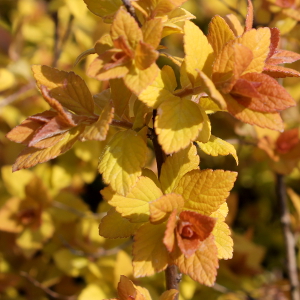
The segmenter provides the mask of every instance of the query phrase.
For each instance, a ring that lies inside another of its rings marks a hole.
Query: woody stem
[[[297,269],[296,255],[295,248],[295,240],[294,235],[291,229],[291,225],[290,214],[286,194],[286,188],[284,180],[284,176],[280,174],[276,174],[276,193],[280,208],[280,219],[284,237],[285,242],[286,258],[286,266],[288,274],[290,285],[290,292],[292,300],[300,300],[299,285]]]
[[[135,20],[139,26],[140,27],[142,27],[142,25],[136,15],[135,10],[131,3],[131,0],[122,0],[123,3],[125,7],[128,12]]]
[[[157,114],[157,110],[153,110],[153,130],[151,135],[151,139],[153,143],[154,150],[156,158],[157,165],[158,177],[160,177],[161,171],[162,166],[166,158],[166,156],[161,146],[158,142],[158,138],[156,133],[154,129],[155,119]],[[174,289],[179,290],[179,283],[181,278],[176,266],[174,265],[169,265],[165,271],[166,282],[166,286],[167,290]],[[174,300],[178,300],[179,294],[179,292],[174,299]]]

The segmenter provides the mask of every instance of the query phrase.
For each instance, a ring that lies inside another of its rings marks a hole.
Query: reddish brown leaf
[[[28,117],[28,119],[33,120],[39,121],[45,123],[49,122],[50,120],[56,116],[57,116],[57,112],[52,110],[47,110],[49,111],[45,111],[41,113],[39,113],[35,115]]]
[[[200,241],[202,241],[206,239],[211,233],[213,229],[216,222],[216,219],[194,212],[190,211],[182,211],[179,216],[181,221],[184,222],[188,222],[193,226],[191,226],[193,230],[197,235]]]
[[[297,128],[293,128],[295,129],[288,130],[284,132],[281,134],[280,135],[276,141],[276,148],[277,152],[282,153],[280,154],[285,154],[289,152],[300,143],[299,134],[299,129]]]
[[[266,64],[264,68],[264,69],[263,73],[270,76],[274,78],[278,78],[295,77],[300,77],[300,72],[296,71],[296,70],[280,66],[275,66]]]
[[[6,136],[8,139],[12,141],[17,143],[21,143],[25,145],[29,145],[28,144],[33,137],[35,133],[44,123],[35,121],[33,120],[27,119],[22,122],[22,123],[11,130]]]
[[[245,26],[245,31],[248,31],[252,29],[253,25],[253,5],[251,0],[248,0],[248,6],[246,19]]]
[[[280,111],[284,109],[295,105],[295,101],[290,95],[276,80],[269,76],[265,74],[253,73],[248,73],[244,75],[243,74],[242,78],[253,83],[251,84],[260,83],[260,86],[256,87],[257,92],[260,94],[260,98],[252,97],[254,98],[238,97],[233,96],[238,102],[249,109],[261,112],[276,112]]]
[[[58,156],[64,153],[70,149],[77,140],[79,135],[81,134],[84,129],[84,126],[77,126],[64,134],[64,138],[57,143],[53,146],[45,149],[37,149],[33,147],[26,147],[19,155],[16,161],[13,166],[13,172],[22,169],[29,168],[39,163],[45,162]]]
[[[278,6],[282,7],[283,8],[287,8],[291,7],[295,4],[296,0],[276,0],[275,4]]]
[[[300,58],[300,54],[297,53],[292,51],[278,49],[267,62],[268,64],[277,65],[275,64],[291,63],[299,60]]]
[[[270,28],[271,33],[271,37],[270,50],[268,55],[267,60],[272,57],[274,53],[275,53],[279,43],[280,37],[280,32],[278,28]]]
[[[36,144],[42,140],[43,140],[50,137],[61,134],[74,127],[69,125],[65,123],[63,117],[62,119],[59,115],[55,117],[50,121],[40,128],[35,132],[34,136],[28,144],[29,147],[36,147],[35,144]]]
[[[45,86],[41,85],[40,87],[42,94],[44,98],[52,108],[56,110],[57,112],[61,117],[62,121],[69,125],[70,126],[76,126],[76,125],[72,119],[71,116],[71,114],[68,114],[58,100],[50,96],[49,91],[49,89]]]
[[[250,98],[261,98],[261,96],[257,89],[261,84],[260,82],[252,82],[241,78],[241,79],[238,80],[231,91],[231,94],[238,95]]]

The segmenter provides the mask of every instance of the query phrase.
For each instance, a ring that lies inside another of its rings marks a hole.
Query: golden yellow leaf
[[[111,89],[111,98],[113,102],[114,106],[114,110],[115,114],[121,118],[124,112],[128,105],[129,100],[132,94],[132,93],[126,86],[123,80],[124,79],[113,79],[109,81]]]
[[[117,13],[111,27],[111,36],[112,40],[116,40],[117,39],[121,36],[126,40],[132,49],[136,48],[139,41],[143,40],[142,32],[138,25],[132,16],[124,9],[120,9]]]
[[[150,67],[144,70],[140,70],[135,66],[133,64],[124,78],[124,82],[129,89],[137,95],[138,95],[153,82],[159,71],[159,69],[155,63],[153,63]]]
[[[61,71],[57,69],[51,67],[39,65],[32,66],[32,70],[38,86],[41,90],[41,86],[45,86],[49,91],[49,95],[59,101],[61,105],[67,108],[77,114],[82,115],[93,115],[94,111],[94,102],[91,94],[83,79],[77,75],[73,72],[69,72]]]
[[[79,136],[84,130],[84,126],[78,126],[65,133],[64,138],[55,144],[55,145],[45,149],[40,149],[32,147],[26,147],[19,155],[13,166],[13,171],[15,171],[26,168],[29,168],[39,163],[45,162],[58,156],[64,153],[70,149],[77,140]]]
[[[1,220],[0,225],[0,230],[3,231],[13,233],[17,233],[21,232],[24,228],[24,224],[23,226],[16,217],[19,211],[20,204],[23,200],[17,197],[13,197],[6,200],[4,204],[0,206],[0,216]]]
[[[263,71],[265,64],[266,59],[269,53],[269,50],[271,38],[271,33],[269,27],[263,27],[265,28],[252,29],[244,33],[241,37],[237,39],[237,42],[245,46],[252,51],[253,55],[253,60],[249,65],[244,72],[244,74],[249,73],[254,73],[252,72],[260,73]]]
[[[199,107],[203,118],[203,125],[196,140],[196,141],[203,142],[205,143],[209,141],[211,134],[211,124],[208,116],[205,111],[202,107],[203,103],[201,98]]]
[[[167,267],[169,260],[169,255],[167,249],[163,243],[164,233],[166,226],[165,224],[154,225],[147,223],[141,227],[135,235],[134,239],[135,241],[133,247],[133,262],[134,276],[137,277],[150,276],[158,272],[163,271]]]
[[[149,44],[155,49],[157,48],[161,40],[161,35],[163,26],[162,19],[160,18],[155,18],[150,20],[149,20],[143,24],[142,30],[143,36],[143,41],[148,44]]]
[[[189,145],[191,141],[195,140],[202,126],[203,118],[200,109],[196,103],[188,100],[173,96],[161,104],[158,109],[158,114],[155,121],[155,129],[158,136],[158,140],[162,147],[165,153],[169,154],[185,148]]]
[[[104,291],[104,289],[97,284],[93,283],[89,283],[80,293],[78,296],[78,300],[83,300],[98,299],[102,299],[106,298],[106,294]],[[113,300],[118,300],[116,299],[110,299]],[[84,0],[86,1],[88,0]]]
[[[200,159],[197,154],[197,150],[194,145],[190,144],[186,149],[181,150],[178,152],[173,154],[172,156],[168,156],[165,162],[162,166],[160,178],[162,189],[165,194],[171,193],[177,185],[180,179],[188,172],[194,169],[198,169],[200,163]]]
[[[86,127],[85,131],[80,137],[82,141],[87,140],[96,140],[101,141],[105,140],[109,129],[109,125],[112,120],[113,116],[113,108],[111,103],[108,103],[103,109],[103,110],[97,121],[90,126]]]
[[[108,211],[107,215],[101,219],[101,222],[99,226],[99,234],[104,237],[107,238],[124,238],[132,236],[140,226],[140,224],[138,223],[132,223],[127,219],[122,217],[120,213],[116,212],[113,208],[112,209]]]
[[[219,111],[221,111],[220,107],[217,105],[215,101],[214,101],[209,97],[201,97],[199,101],[199,103],[200,107],[204,109],[206,113],[206,114],[210,114]]]
[[[161,188],[161,184],[158,180],[157,176],[152,170],[147,168],[143,168],[142,171],[142,176],[144,176],[150,178],[157,186],[157,187]]]
[[[174,261],[178,267],[181,273],[187,274],[194,280],[200,283],[208,286],[212,286],[216,279],[218,264],[217,249],[214,240],[213,235],[211,235],[202,242],[200,247],[191,257],[187,258],[182,254],[177,257]]]
[[[133,130],[127,130],[125,131],[121,131],[115,134],[105,148],[100,158],[99,168],[99,172],[103,174],[103,179],[105,183],[110,184],[113,190],[117,191],[120,195],[125,195],[136,182],[142,171],[141,169],[145,162],[147,149],[147,146],[141,137]]]
[[[178,293],[179,293],[178,290],[174,289],[172,289],[165,291],[159,298],[159,300],[174,300]]]
[[[120,7],[122,5],[122,1],[120,0],[105,0],[100,2],[97,0],[84,0],[89,10],[93,13],[101,17],[105,17],[113,15]]]
[[[182,196],[174,193],[169,193],[171,194],[164,195],[158,199],[150,203],[150,222],[153,223],[160,223],[164,221],[168,218],[169,214],[176,210],[180,211],[183,208],[184,204],[184,200]]]
[[[183,176],[178,185],[175,189],[174,192],[182,195],[185,199],[185,209],[194,211],[201,214],[208,215],[215,211],[224,203],[226,199],[229,195],[229,192],[232,188],[237,176],[237,173],[228,171],[220,170],[212,170],[208,169],[206,170],[193,170]]]
[[[186,21],[184,28],[184,43],[185,57],[186,69],[189,78],[191,82],[194,87],[199,85],[199,75],[196,69],[204,72],[205,74],[210,75],[212,70],[211,69],[212,64],[214,59],[213,50],[206,37],[199,28],[190,21]]]
[[[214,156],[223,155],[227,155],[231,154],[234,158],[235,159],[237,164],[238,164],[238,158],[236,154],[236,150],[233,145],[219,138],[212,135],[211,135],[210,139],[207,143],[197,142],[197,143],[203,152],[204,152],[209,155]]]
[[[225,45],[231,40],[235,39],[234,33],[233,32],[230,28],[229,26],[223,18],[217,15],[215,16],[214,16],[209,24],[208,33],[207,38],[213,49],[216,56],[220,53]]]
[[[231,259],[233,255],[233,241],[231,237],[231,232],[229,226],[225,223],[225,219],[228,213],[228,207],[226,202],[221,205],[219,209],[210,215],[210,217],[216,218],[217,220],[212,233],[214,236],[215,243],[217,247],[218,251],[218,258],[221,259]]]
[[[150,107],[156,108],[165,100],[172,95],[177,85],[175,75],[173,70],[170,66],[166,65],[159,71],[157,76],[154,80],[151,85],[150,85],[139,95],[139,99],[143,102]]]
[[[240,36],[244,33],[244,29],[240,22],[236,16],[237,15],[231,14],[227,14],[224,18],[226,22],[229,26],[232,31],[233,31],[236,37]]]
[[[106,80],[125,77],[124,76],[129,72],[129,68],[131,67],[131,61],[130,61],[125,65],[117,66],[113,68],[107,70],[103,69],[105,62],[99,57],[97,57],[89,66],[87,71],[87,75],[101,81],[102,80]]]
[[[229,113],[233,115],[236,118],[244,122],[252,125],[256,125],[263,128],[268,128],[274,130],[283,131],[284,127],[283,122],[279,113],[264,113],[250,110],[240,104],[234,99],[229,95],[224,95],[224,99],[225,98],[228,105],[228,109]]]
[[[217,89],[211,79],[205,75],[206,74],[199,70],[198,69],[199,78],[200,76],[199,81],[201,84],[203,89],[217,105],[221,110],[226,109],[227,105],[222,95]]]

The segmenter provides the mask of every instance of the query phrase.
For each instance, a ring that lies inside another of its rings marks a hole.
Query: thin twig
[[[63,210],[68,211],[80,217],[97,219],[98,220],[102,219],[106,214],[107,213],[99,213],[101,214],[94,213],[90,213],[92,212],[87,213],[77,210],[65,204],[58,201],[53,201],[52,204],[52,206]]]
[[[2,100],[1,100],[0,104],[0,108],[10,104],[15,101],[26,93],[30,91],[36,90],[35,89],[35,82],[33,81],[31,82],[30,82],[26,85],[22,87],[16,92],[15,93],[8,96]]]
[[[29,281],[35,286],[41,289],[48,295],[53,298],[58,299],[69,300],[73,300],[77,299],[77,297],[76,295],[68,296],[62,295],[58,293],[53,291],[42,284],[32,277],[27,273],[23,271],[20,271],[20,275],[25,278]]]
[[[133,127],[133,123],[132,123],[125,121],[121,121],[113,119],[110,124],[110,125],[123,128],[130,129]]]
[[[245,16],[237,9],[224,1],[225,0],[219,0],[220,2],[224,4],[227,8],[235,13],[240,16],[243,20],[244,21],[246,20]]]
[[[54,56],[52,64],[53,67],[56,67],[59,59],[63,50],[63,47],[67,40],[71,32],[72,26],[72,24],[74,17],[73,15],[70,16],[66,30],[64,35],[60,41],[59,34],[59,23],[57,11],[52,14],[52,17],[55,25],[54,40]]]
[[[142,25],[136,15],[134,7],[131,5],[131,1],[129,0],[122,0],[123,3],[129,14],[134,18],[137,23],[139,27],[142,27]]]
[[[116,247],[109,249],[100,248],[94,253],[87,253],[81,250],[76,249],[71,246],[67,241],[62,238],[64,237],[60,237],[62,241],[63,245],[69,249],[72,254],[79,256],[88,257],[94,259],[100,258],[101,257],[113,255],[117,254],[120,250],[124,249],[132,243],[132,240],[130,239],[128,240],[124,243]]]
[[[296,256],[295,245],[295,239],[291,227],[290,213],[289,211],[286,193],[286,188],[284,180],[284,176],[281,174],[276,174],[276,193],[280,208],[280,219],[282,227],[285,242],[286,258],[286,267],[288,274],[290,285],[291,300],[300,300],[299,285],[298,277]]]

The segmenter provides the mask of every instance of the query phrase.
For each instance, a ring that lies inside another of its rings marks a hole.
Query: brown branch
[[[74,255],[96,259],[101,257],[113,255],[117,254],[120,250],[124,249],[129,246],[132,242],[131,238],[124,243],[120,245],[110,249],[99,248],[95,253],[87,253],[81,250],[76,249],[71,246],[67,241],[62,238],[64,237],[60,237],[60,238],[62,241],[63,245],[69,249],[71,253],[75,254]]]
[[[169,265],[165,271],[166,285],[167,290],[174,289],[178,290],[179,291],[179,283],[181,280],[181,274],[178,273],[177,266],[175,265]],[[150,131],[150,139],[152,140],[157,164],[158,178],[160,177],[161,171],[162,166],[165,161],[166,157],[165,153],[163,151],[161,146],[158,142],[158,138],[154,128]],[[152,116],[153,123],[153,127],[154,127],[155,121],[157,114],[157,110],[153,110],[153,118]],[[178,300],[179,296],[179,293],[178,293],[174,300]]]
[[[280,219],[284,237],[285,242],[286,260],[286,267],[288,274],[290,285],[291,300],[300,300],[299,285],[298,277],[296,256],[295,245],[295,239],[291,227],[290,213],[289,211],[286,193],[286,188],[284,180],[284,176],[281,174],[276,174],[276,195],[279,203],[280,209]]]
[[[24,96],[24,94],[30,91],[36,90],[35,89],[35,82],[33,81],[31,82],[30,82],[26,85],[22,87],[16,92],[15,93],[8,96],[2,100],[1,100],[0,104],[0,108],[10,104],[19,98],[19,97]]]
[[[131,1],[129,0],[122,0],[123,3],[129,14],[134,18],[137,23],[139,27],[142,27],[142,25],[138,18],[137,18],[134,7],[131,5]]]
[[[62,295],[53,291],[50,289],[46,287],[41,283],[32,277],[27,273],[23,271],[20,271],[20,275],[25,278],[35,286],[41,289],[48,295],[53,298],[58,299],[69,300],[73,300],[77,299],[77,297],[76,295],[68,296]]]
[[[125,121],[121,121],[113,119],[111,123],[110,124],[110,125],[123,128],[127,129],[131,129],[133,125],[132,123]]]
[[[59,32],[59,25],[58,14],[59,13],[56,12],[52,13],[52,18],[54,22],[55,26],[54,37],[54,56],[52,64],[53,67],[56,67],[59,59],[63,50],[63,47],[67,40],[71,32],[72,26],[72,24],[74,17],[73,15],[70,16],[66,30],[64,36],[63,36],[60,41]]]
[[[106,214],[107,213],[99,213],[101,214],[94,213],[90,213],[92,212],[87,213],[74,209],[74,208],[67,205],[58,201],[53,201],[52,204],[52,206],[57,208],[63,210],[70,212],[80,217],[87,218],[91,218],[99,220],[103,218]]]

